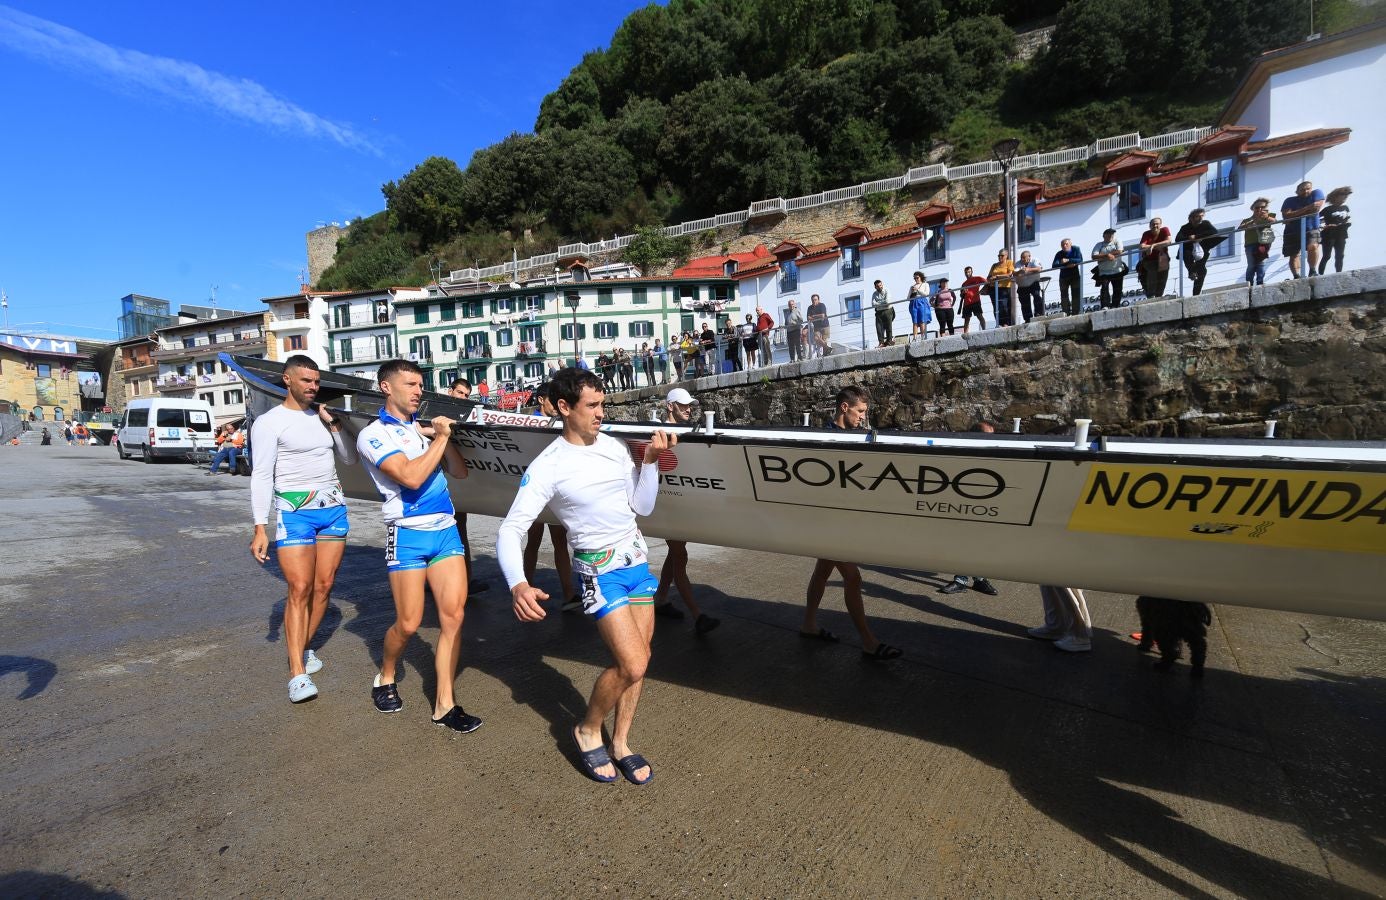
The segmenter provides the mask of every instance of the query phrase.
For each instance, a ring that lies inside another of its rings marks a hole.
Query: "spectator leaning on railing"
[[[1311,181],[1303,181],[1297,186],[1295,195],[1282,202],[1281,217],[1286,224],[1283,241],[1282,251],[1288,262],[1292,277],[1301,277],[1300,264],[1301,249],[1307,246],[1308,274],[1312,274],[1317,268],[1319,260],[1319,246],[1321,238],[1321,221],[1319,213],[1325,202],[1323,191],[1314,188]]]
[[[811,300],[807,310],[807,317],[813,328],[813,350],[817,351],[819,347],[827,346],[830,336],[830,325],[827,308],[817,293],[811,295]],[[813,355],[821,355],[820,351]]]
[[[1123,248],[1121,243],[1115,236],[1115,229],[1108,228],[1103,233],[1103,240],[1094,246],[1091,257],[1097,263],[1095,275],[1100,291],[1099,300],[1101,309],[1120,307],[1123,291],[1123,282],[1127,267],[1122,258]]]
[[[1081,311],[1082,293],[1082,275],[1081,268],[1083,261],[1082,253],[1073,244],[1071,239],[1066,238],[1062,240],[1060,250],[1055,254],[1052,266],[1059,270],[1059,292],[1061,309],[1066,314],[1072,315]]]
[[[932,318],[928,284],[922,272],[916,271],[912,275],[913,280],[908,290],[909,310],[912,325],[911,340],[916,337],[923,338],[927,336],[927,325],[931,322]]]
[[[762,367],[770,365],[773,359],[773,350],[771,340],[771,333],[774,327],[774,320],[763,308],[758,306],[756,310],[757,316],[755,331],[758,341],[759,362]]]
[[[1206,212],[1202,207],[1190,211],[1186,224],[1181,227],[1174,239],[1179,246],[1179,256],[1192,282],[1192,294],[1196,296],[1200,294],[1207,272],[1207,259],[1209,251],[1221,241],[1216,228],[1205,219]]]
[[[804,318],[798,309],[795,300],[789,299],[784,325],[786,341],[790,362],[802,359]]]
[[[1265,264],[1274,241],[1275,214],[1269,211],[1270,199],[1263,197],[1255,199],[1251,207],[1252,214],[1241,222],[1238,227],[1244,233],[1244,246],[1247,263],[1245,278],[1246,284],[1264,285]]]
[[[970,327],[970,321],[973,317],[977,318],[979,325],[979,330],[984,330],[986,325],[983,305],[980,292],[982,287],[986,284],[986,279],[976,276],[972,267],[968,266],[964,270],[964,280],[961,286],[963,305],[962,309],[963,327],[963,335],[968,334]]]
[[[938,333],[941,337],[945,332],[951,336],[956,333],[954,308],[957,302],[956,294],[948,287],[949,282],[948,278],[943,277],[938,280],[938,285],[931,302],[938,315]]]
[[[1167,284],[1169,264],[1168,247],[1172,240],[1170,231],[1159,217],[1150,219],[1149,228],[1142,235],[1140,242],[1142,253],[1138,268],[1138,272],[1144,295],[1147,299],[1163,296]]]
[[[1026,250],[1022,252],[1015,270],[1016,276],[1015,280],[1018,293],[1021,312],[1027,323],[1034,317],[1044,315],[1043,289],[1041,283],[1042,266],[1032,258],[1030,251]]]
[[[893,321],[896,313],[889,300],[888,291],[881,280],[876,280],[873,285],[874,288],[871,299],[875,315],[876,328],[878,340],[878,347],[893,346]]]
[[[987,290],[992,297],[994,317],[997,327],[1012,325],[1012,276],[1015,268],[1007,250],[998,251],[998,261],[991,266],[986,280]]]
[[[1321,209],[1323,254],[1317,270],[1319,274],[1324,274],[1331,258],[1335,258],[1335,272],[1342,272],[1346,240],[1350,224],[1350,211],[1346,202],[1352,191],[1350,187],[1337,187],[1327,195],[1328,204]]]

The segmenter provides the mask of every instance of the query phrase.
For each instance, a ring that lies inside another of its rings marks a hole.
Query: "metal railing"
[[[1236,199],[1239,195],[1240,189],[1235,172],[1226,176],[1219,178],[1208,179],[1205,188],[1205,203],[1212,204]]]
[[[675,237],[719,227],[743,224],[751,218],[783,214],[859,198],[868,193],[896,190],[909,185],[939,181],[951,182],[1001,174],[1001,166],[993,160],[956,166],[936,164],[912,168],[902,175],[790,199],[772,198],[752,202],[748,209],[668,226],[662,230],[668,236]],[[1129,150],[1159,151],[1195,143],[1213,132],[1214,128],[1205,126],[1144,138],[1138,133],[1102,138],[1089,145],[1021,157],[1012,164],[1012,171],[1026,170],[1073,164]],[[449,281],[472,282],[551,267],[562,256],[608,252],[628,246],[634,235],[626,235],[593,243],[573,243],[562,245],[557,252],[491,266],[451,271]]]

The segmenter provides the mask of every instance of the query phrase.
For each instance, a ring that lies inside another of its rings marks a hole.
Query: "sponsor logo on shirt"
[[[379,449],[382,447],[382,443],[377,439],[369,439],[370,446],[374,449]]]

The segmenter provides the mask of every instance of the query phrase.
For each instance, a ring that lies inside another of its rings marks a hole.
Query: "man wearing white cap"
[[[701,611],[693,597],[693,590],[687,573],[688,555],[686,541],[666,540],[668,553],[660,574],[659,584],[654,596],[654,611],[657,616],[678,620],[684,618],[684,613],[672,604],[668,597],[670,585],[676,586],[685,604],[694,616],[695,631],[698,636],[706,634],[720,625],[720,619],[706,615]],[[656,410],[655,420],[663,424],[688,425],[693,421],[692,408],[695,400],[686,389],[677,386],[667,394],[663,409]]]

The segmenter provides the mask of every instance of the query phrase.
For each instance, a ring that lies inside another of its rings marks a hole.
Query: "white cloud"
[[[131,89],[161,95],[185,103],[207,107],[244,121],[277,130],[331,141],[348,148],[380,156],[380,150],[351,127],[328,120],[274,94],[256,82],[211,72],[193,63],[108,45],[67,27],[0,5],[0,46],[53,66],[89,74]]]

